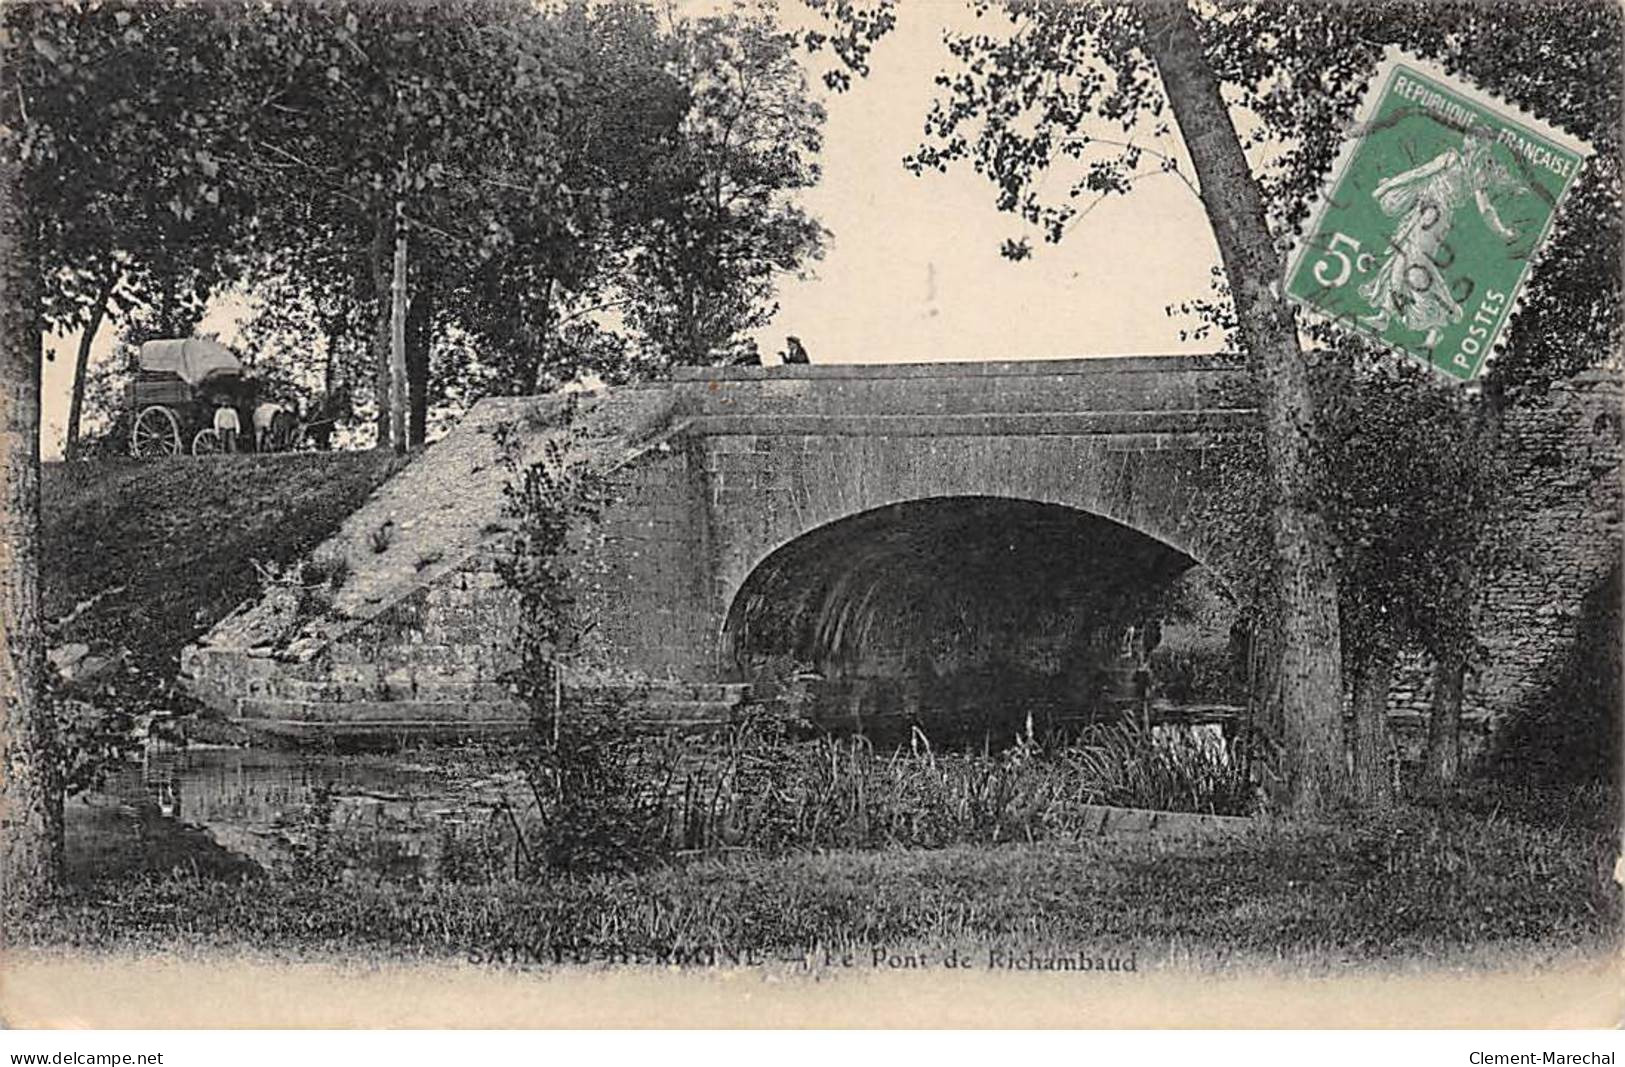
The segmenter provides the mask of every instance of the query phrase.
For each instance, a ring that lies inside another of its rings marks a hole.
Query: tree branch
[[[1152,148],[1106,138],[1085,135],[1081,137],[1060,139],[1059,144],[1101,144],[1144,153],[1163,160],[1169,166],[1162,172],[1175,174],[1200,200],[1200,192],[1196,185],[1179,169],[1177,159],[1167,154]]]

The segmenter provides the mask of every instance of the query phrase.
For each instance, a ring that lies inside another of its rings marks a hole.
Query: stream
[[[419,762],[409,754],[341,755],[261,749],[194,746],[181,749],[151,747],[138,759],[120,766],[98,790],[69,799],[65,809],[69,876],[77,880],[183,869],[213,875],[267,873],[292,877],[319,871],[347,880],[412,884],[438,880],[493,880],[511,876],[522,855],[536,806],[523,776],[477,754],[460,759],[436,755]]]

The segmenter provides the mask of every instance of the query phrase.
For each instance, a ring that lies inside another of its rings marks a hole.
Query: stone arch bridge
[[[285,734],[475,732],[525,724],[506,682],[518,607],[497,573],[510,533],[504,491],[514,468],[503,454],[533,462],[551,439],[609,478],[611,504],[578,535],[572,570],[581,643],[569,663],[572,685],[629,688],[673,717],[709,719],[725,712],[766,665],[788,663],[901,684],[885,698],[919,701],[920,680],[1002,686],[1064,676],[1079,686],[1078,650],[1132,618],[1134,604],[1200,562],[1224,574],[1230,541],[1207,507],[1223,455],[1255,418],[1246,375],[1225,357],[1131,357],[1049,362],[680,369],[673,381],[578,395],[566,420],[559,397],[487,400],[380,490],[305,565],[302,588],[278,587],[226,620],[183,656],[183,680],[206,705],[243,724]],[[1026,665],[1019,680],[993,669],[1015,650]]]
[[[1219,472],[1255,418],[1246,375],[1228,358],[1140,357],[1047,362],[681,370],[673,381],[581,395],[570,432],[561,430],[561,397],[488,400],[381,488],[305,564],[302,587],[273,586],[182,654],[182,680],[215,711],[256,728],[290,735],[479,733],[528,725],[507,684],[518,611],[497,570],[510,537],[504,490],[513,475],[503,456],[533,462],[552,441],[608,477],[613,503],[578,535],[572,572],[581,643],[568,664],[571,685],[632,690],[647,707],[678,719],[717,719],[786,664],[816,668],[855,714],[996,699],[1028,704],[1097,684],[1099,661],[1129,658],[1148,593],[1223,587],[1236,535],[1212,506]],[[1487,723],[1531,698],[1561,669],[1621,550],[1619,374],[1596,371],[1559,385],[1545,402],[1509,413],[1502,434],[1510,465],[1503,525],[1539,548],[1487,578],[1480,633],[1489,653],[1468,686],[1468,715]],[[1428,699],[1425,668],[1400,672],[1390,710],[1397,724],[1414,723]],[[1192,637],[1164,634],[1164,650]]]

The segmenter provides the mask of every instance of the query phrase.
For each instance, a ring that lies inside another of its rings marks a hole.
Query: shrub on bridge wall
[[[532,715],[533,729],[520,761],[533,798],[540,832],[534,841],[521,842],[533,866],[564,870],[624,869],[639,865],[657,850],[651,833],[658,814],[643,783],[659,769],[648,767],[651,751],[635,743],[623,699],[566,699],[562,668],[581,635],[573,611],[570,535],[579,525],[596,521],[605,503],[605,480],[577,457],[573,404],[565,404],[546,427],[553,431],[536,462],[524,463],[520,436],[508,427],[500,427],[496,441],[512,476],[506,490],[506,514],[515,521],[510,548],[497,562],[498,575],[518,599],[519,627],[514,639],[517,665],[507,679]]]
[[[558,709],[562,696],[560,665],[579,635],[573,631],[569,539],[571,530],[581,523],[596,521],[605,503],[604,480],[581,459],[572,458],[571,408],[560,413],[559,432],[545,442],[541,458],[525,464],[520,436],[507,426],[498,427],[497,444],[512,475],[506,490],[506,514],[515,521],[509,551],[497,560],[499,578],[517,595],[521,623],[514,644],[518,665],[510,679],[520,697],[535,713]]]

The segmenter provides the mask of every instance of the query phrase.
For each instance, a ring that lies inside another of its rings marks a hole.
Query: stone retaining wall
[[[1478,745],[1516,710],[1541,696],[1576,640],[1583,602],[1618,564],[1621,556],[1621,379],[1616,373],[1590,372],[1555,386],[1544,400],[1509,410],[1499,442],[1508,468],[1500,521],[1508,562],[1483,578],[1477,614],[1479,637],[1487,653],[1469,675],[1462,699],[1467,744]],[[1432,695],[1430,663],[1413,656],[1397,673],[1389,711],[1397,730],[1414,754],[1421,740]]]

